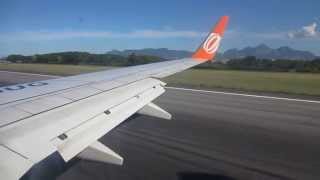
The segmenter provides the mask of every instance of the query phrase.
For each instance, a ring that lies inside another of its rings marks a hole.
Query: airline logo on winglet
[[[209,54],[212,54],[216,52],[219,47],[219,46],[221,39],[220,35],[216,33],[211,33],[207,39],[204,43],[203,45],[203,49]]]
[[[227,16],[222,16],[216,25],[207,37],[203,44],[202,44],[192,56],[192,58],[193,58],[198,61],[205,61],[213,59],[219,47],[220,43],[220,42],[224,33],[229,20],[229,17]]]

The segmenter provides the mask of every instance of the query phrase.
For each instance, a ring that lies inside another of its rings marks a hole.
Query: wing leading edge
[[[5,179],[19,179],[34,165],[41,161],[54,152],[58,152],[66,162],[76,156],[89,160],[118,164],[122,164],[123,159],[109,148],[100,143],[98,139],[135,113],[166,119],[171,119],[171,115],[151,102],[165,92],[165,84],[157,79],[176,73],[213,59],[218,49],[228,22],[228,16],[223,16],[196,51],[191,57],[177,60],[156,63],[74,76],[1,88],[0,93],[0,113],[2,117],[0,121],[0,175]]]

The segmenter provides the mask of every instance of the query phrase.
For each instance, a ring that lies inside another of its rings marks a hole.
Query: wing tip
[[[218,22],[214,27],[205,40],[200,46],[197,50],[191,57],[197,61],[207,61],[214,58],[215,55],[219,47],[221,39],[224,34],[226,28],[229,21],[229,16],[225,15],[220,18]]]

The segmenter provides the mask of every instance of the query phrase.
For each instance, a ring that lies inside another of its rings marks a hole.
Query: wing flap
[[[77,134],[75,130],[80,131],[81,127],[89,128],[89,124],[96,121],[89,121],[99,116],[104,117],[109,117],[102,113],[109,109],[120,113],[112,114],[113,119],[117,120],[106,121],[104,133],[100,132],[96,135],[94,135],[95,138],[99,138],[109,130],[110,130],[125,119],[144,105],[143,103],[147,103],[160,94],[154,94],[147,97],[149,98],[134,98],[137,96],[141,96],[140,94],[154,87],[161,87],[165,84],[160,81],[155,79],[145,79],[102,93],[51,110],[43,113],[32,116],[23,121],[19,121],[16,123],[0,128],[0,144],[4,144],[19,153],[29,158],[34,162],[37,162],[58,149],[51,141],[66,132],[70,138],[75,134]],[[88,145],[94,141],[89,140],[85,142]],[[130,107],[125,106],[125,104],[130,104]],[[94,129],[90,133],[95,134]],[[162,87],[162,91],[157,91],[157,93],[164,91]],[[120,108],[122,112],[117,109]],[[83,150],[85,146],[84,147],[79,150]]]
[[[144,106],[159,96],[164,92],[164,88],[158,84],[142,92],[121,103],[107,109],[106,108],[107,114],[106,112],[102,112],[89,120],[74,128],[70,130],[63,133],[68,137],[63,140],[58,137],[53,140],[53,143],[56,144],[58,151],[64,159],[66,161],[68,161],[74,157],[95,141],[114,128]]]

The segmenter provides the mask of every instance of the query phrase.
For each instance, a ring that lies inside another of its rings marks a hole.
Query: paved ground
[[[4,71],[0,71],[0,87],[3,86],[14,84],[22,83],[27,82],[37,81],[49,79],[54,78],[58,77],[57,76],[43,75],[27,73],[13,72]]]
[[[173,114],[173,120],[169,121],[143,116],[133,117],[103,137],[101,141],[124,157],[125,161],[122,167],[86,161],[80,161],[57,179],[61,180],[87,180],[91,179],[104,180],[125,180],[148,179],[156,180],[221,179],[302,179],[320,179],[320,128],[320,103],[308,102],[302,102],[227,94],[222,94],[184,90],[167,89],[166,93],[155,102]]]
[[[130,120],[101,139],[125,158],[125,165],[122,167],[82,161],[63,175],[59,180],[76,179],[144,179],[178,179],[179,173],[186,172],[204,172],[212,174],[221,174],[238,179],[320,179],[320,146],[319,142],[320,132],[319,128],[320,104],[296,102],[290,102],[282,100],[276,100],[225,95],[175,90],[168,90],[164,96],[158,99],[157,103],[172,113],[174,118],[171,122],[149,117],[137,117]]]

